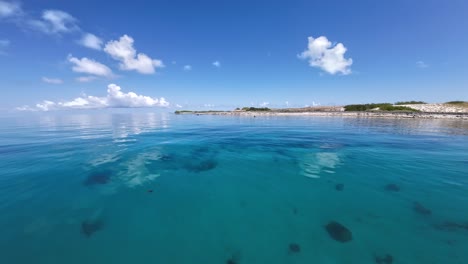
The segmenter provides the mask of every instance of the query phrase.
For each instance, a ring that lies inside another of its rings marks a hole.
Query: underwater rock
[[[465,230],[468,231],[468,222],[464,223],[449,221],[445,221],[447,222],[442,222],[444,223],[434,225],[434,227],[440,230],[449,231]]]
[[[400,191],[400,187],[398,185],[394,184],[388,184],[383,188],[387,191],[391,191],[396,192]]]
[[[160,160],[165,161],[172,161],[174,159],[171,155],[165,154],[163,154],[160,159]]]
[[[238,264],[239,262],[240,256],[239,258],[239,253],[235,253],[237,254],[233,254],[226,262],[226,264]]]
[[[96,232],[102,229],[103,225],[103,222],[100,220],[86,220],[81,223],[81,231],[85,236],[89,238],[90,237]]]
[[[212,159],[208,160],[202,161],[200,163],[196,164],[189,164],[185,166],[186,169],[190,171],[199,173],[200,172],[207,171],[213,169],[217,166],[217,162],[215,160],[211,160]]]
[[[424,206],[418,202],[414,202],[413,205],[413,211],[419,214],[426,216],[428,216],[432,214],[432,211]]]
[[[393,256],[392,256],[388,254],[386,254],[386,255],[382,257],[380,256],[375,256],[375,263],[380,264],[392,264],[393,262]]]
[[[343,243],[348,242],[352,240],[352,234],[350,230],[341,224],[335,221],[330,221],[325,227],[326,230],[330,236],[332,238],[335,240]]]
[[[296,243],[290,243],[289,246],[289,252],[292,253],[299,253],[301,249],[300,250],[300,245]]]
[[[106,184],[110,181],[111,175],[111,173],[109,172],[100,172],[98,173],[94,173],[88,176],[84,182],[83,184],[86,186],[101,185]]]
[[[342,191],[344,188],[344,184],[339,183],[341,184],[337,184],[336,183],[335,188],[337,191]]]
[[[146,192],[151,193],[154,191],[151,189]]]

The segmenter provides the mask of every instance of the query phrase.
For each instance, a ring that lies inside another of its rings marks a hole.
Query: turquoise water
[[[82,114],[48,114],[0,118],[0,263],[117,263],[384,263],[468,263],[468,122],[452,120],[414,120],[307,117],[255,117],[187,116],[159,113],[106,113],[93,112]],[[353,238],[345,243],[335,239],[324,227],[333,220],[351,232]]]

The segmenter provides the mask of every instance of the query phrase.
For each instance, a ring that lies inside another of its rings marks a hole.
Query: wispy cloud
[[[71,69],[75,72],[88,74],[100,76],[109,78],[114,76],[114,75],[111,69],[105,65],[94,60],[84,57],[80,59],[76,58],[71,55],[68,56],[68,61],[72,63],[74,65]]]
[[[78,77],[74,79],[78,82],[80,82],[84,83],[93,81],[97,79],[97,77],[93,76],[80,76],[82,77]]]
[[[185,65],[184,67],[183,65],[183,70],[186,71],[191,71],[192,70],[192,66],[190,65]]]
[[[49,84],[63,84],[63,80],[58,78],[54,78],[42,77],[42,81]]]
[[[22,12],[22,10],[20,5],[18,2],[14,2],[0,1],[0,18],[4,18],[16,16],[21,14]]]
[[[311,67],[317,67],[330,74],[340,73],[344,75],[350,74],[351,72],[350,66],[352,65],[353,61],[351,58],[347,59],[344,56],[347,50],[345,46],[341,42],[334,45],[324,36],[317,37],[319,38],[308,37],[308,47],[305,51],[298,55],[299,58],[308,60]]]
[[[219,61],[215,61],[211,64],[214,66],[219,68],[220,66],[221,68],[221,63]]]
[[[428,68],[429,66],[429,65],[422,61],[417,61],[416,64],[417,67],[422,68]]]
[[[269,105],[271,103],[267,102],[263,102],[259,104],[261,107],[265,107]]]
[[[102,48],[103,41],[100,38],[93,34],[89,33],[85,33],[81,39],[78,43],[83,46],[86,47],[97,50],[101,50]]]
[[[6,39],[1,39],[0,42],[0,55],[4,55],[6,54],[6,50],[10,45],[10,41]]]
[[[33,19],[26,22],[33,28],[46,34],[55,34],[66,33],[78,30],[80,29],[77,25],[77,20],[72,16],[66,12],[59,10],[44,10],[41,19]]]
[[[17,107],[16,110],[23,111],[46,111],[70,109],[88,109],[111,108],[131,108],[154,107],[166,107],[170,105],[163,97],[159,98],[154,98],[149,96],[141,95],[131,92],[126,93],[122,92],[120,87],[115,84],[109,84],[107,90],[107,96],[101,97],[85,95],[76,98],[70,101],[65,101],[57,102],[46,100],[31,107],[26,105],[26,106]]]
[[[105,45],[104,50],[109,55],[116,60],[117,60],[121,63],[119,65],[121,70],[128,70],[126,71],[134,70],[140,73],[145,74],[153,74],[156,68],[161,68],[165,66],[161,60],[153,59],[145,54],[141,53],[137,53],[136,49],[133,47],[134,39],[127,35],[123,35],[119,40],[114,40],[110,41]]]

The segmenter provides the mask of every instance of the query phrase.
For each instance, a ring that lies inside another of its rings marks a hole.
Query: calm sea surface
[[[49,114],[0,117],[0,264],[162,263],[238,264],[249,263],[370,263],[387,264],[391,263],[424,264],[468,263],[468,122],[456,120],[414,120],[307,117],[260,117],[182,116],[160,113],[107,113],[91,112],[80,114]]]

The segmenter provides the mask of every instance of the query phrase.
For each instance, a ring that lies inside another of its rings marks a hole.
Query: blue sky
[[[0,69],[1,109],[12,109],[19,107],[35,110],[71,108],[162,106],[172,108],[229,108],[248,105],[293,106],[380,102],[417,99],[432,102],[442,102],[450,100],[468,100],[468,1],[454,0],[332,1],[151,1],[134,0],[127,3],[111,4],[106,1],[21,1],[0,0]]]

